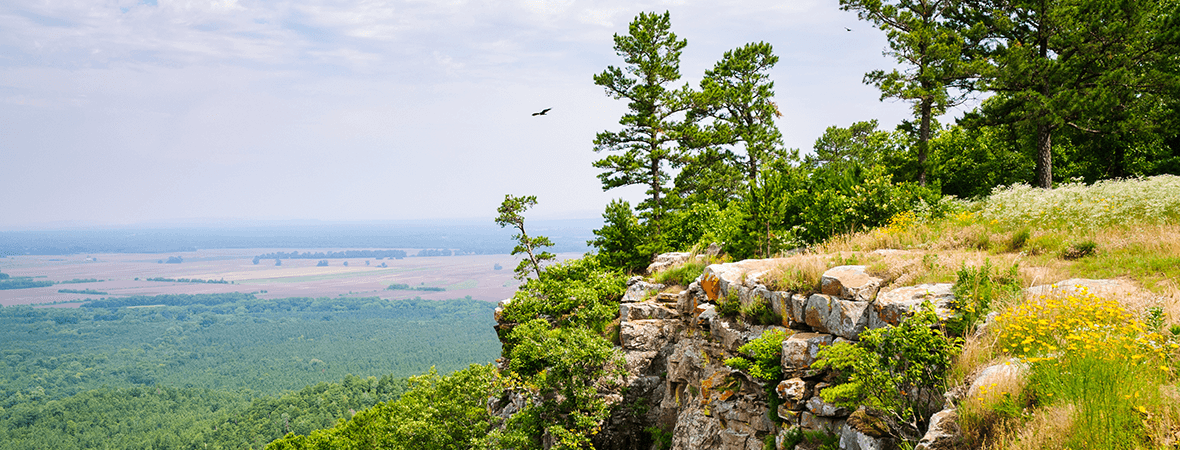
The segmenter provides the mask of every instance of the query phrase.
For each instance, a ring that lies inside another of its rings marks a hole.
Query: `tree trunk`
[[[657,236],[662,235],[662,216],[661,191],[661,181],[659,175],[660,158],[652,156],[650,163],[651,188],[652,190],[654,203],[653,210],[653,219],[656,225]],[[652,153],[654,155],[658,149],[653,148]]]
[[[1037,141],[1036,176],[1036,183],[1038,187],[1048,189],[1052,187],[1051,139],[1051,128],[1042,120],[1037,126]]]
[[[933,100],[928,98],[924,98],[921,104],[921,113],[919,133],[918,150],[919,151],[918,160],[919,171],[918,180],[920,186],[926,186],[926,180],[927,176],[926,163],[930,137],[932,114],[932,106]]]

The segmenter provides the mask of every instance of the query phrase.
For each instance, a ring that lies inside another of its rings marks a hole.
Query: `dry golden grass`
[[[779,259],[779,264],[760,277],[762,281],[769,289],[798,293],[818,291],[823,273],[835,265],[831,255],[807,253],[795,255]]]
[[[1001,426],[995,444],[988,447],[994,450],[1064,450],[1071,435],[1077,408],[1071,404],[1061,404],[1035,410],[1031,419],[1023,423],[1010,423],[1005,426]]]

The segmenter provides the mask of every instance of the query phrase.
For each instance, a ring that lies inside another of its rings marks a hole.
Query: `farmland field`
[[[284,259],[277,267],[274,259],[263,259],[254,264],[254,256],[293,249],[254,249],[214,249],[167,253],[134,253],[8,256],[0,259],[0,271],[14,277],[26,277],[59,283],[74,280],[95,280],[24,289],[0,290],[0,306],[35,305],[76,306],[80,301],[90,298],[170,294],[255,293],[256,298],[317,297],[380,297],[384,299],[420,298],[437,300],[468,297],[493,302],[511,296],[518,283],[511,272],[519,260],[509,255],[473,255],[428,257],[327,259],[328,266],[317,266],[318,259]],[[225,281],[226,284],[164,281],[147,281],[151,278]],[[406,285],[410,288],[440,288],[444,290],[386,290],[392,284]],[[298,251],[324,252],[347,250],[342,248],[298,249]],[[559,259],[578,257],[577,253],[559,254]],[[169,257],[179,257],[183,263],[166,263]],[[58,290],[86,291],[92,293],[62,293]],[[413,256],[417,249],[403,249]]]

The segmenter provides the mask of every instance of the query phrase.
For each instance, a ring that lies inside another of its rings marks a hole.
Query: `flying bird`
[[[846,31],[850,31],[848,32],[853,31],[849,28],[845,27]]]
[[[532,116],[544,115],[548,114],[546,113],[552,109],[553,108],[547,108],[539,112],[532,113]]]

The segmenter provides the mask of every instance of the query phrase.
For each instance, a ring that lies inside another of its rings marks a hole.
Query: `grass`
[[[1048,191],[1020,185],[997,189],[992,196],[976,202],[954,201],[946,216],[933,217],[911,212],[896,215],[886,226],[871,231],[839,236],[811,250],[815,262],[839,254],[841,259],[854,258],[885,281],[883,288],[938,282],[972,282],[986,266],[1017,269],[1004,275],[1005,292],[1074,278],[1113,279],[1121,283],[1117,291],[1098,296],[1081,289],[1053,291],[1045,295],[998,295],[990,301],[968,300],[975,319],[985,317],[990,310],[1002,313],[984,329],[974,333],[965,328],[967,340],[948,377],[951,384],[964,384],[983,367],[1006,362],[1028,365],[1024,375],[998,379],[958,402],[960,423],[968,440],[966,448],[1015,449],[1111,449],[1174,448],[1180,438],[1180,390],[1176,374],[1180,357],[1180,177],[1163,176],[1141,179],[1101,182],[1094,185],[1068,184]],[[782,270],[777,278],[784,286],[805,287],[818,279],[822,264]],[[979,291],[978,286],[959,286],[960,295]]]
[[[704,272],[707,262],[698,260],[693,256],[686,262],[668,269],[657,272],[651,276],[653,281],[660,284],[669,285],[675,285],[687,287],[691,283]]]

